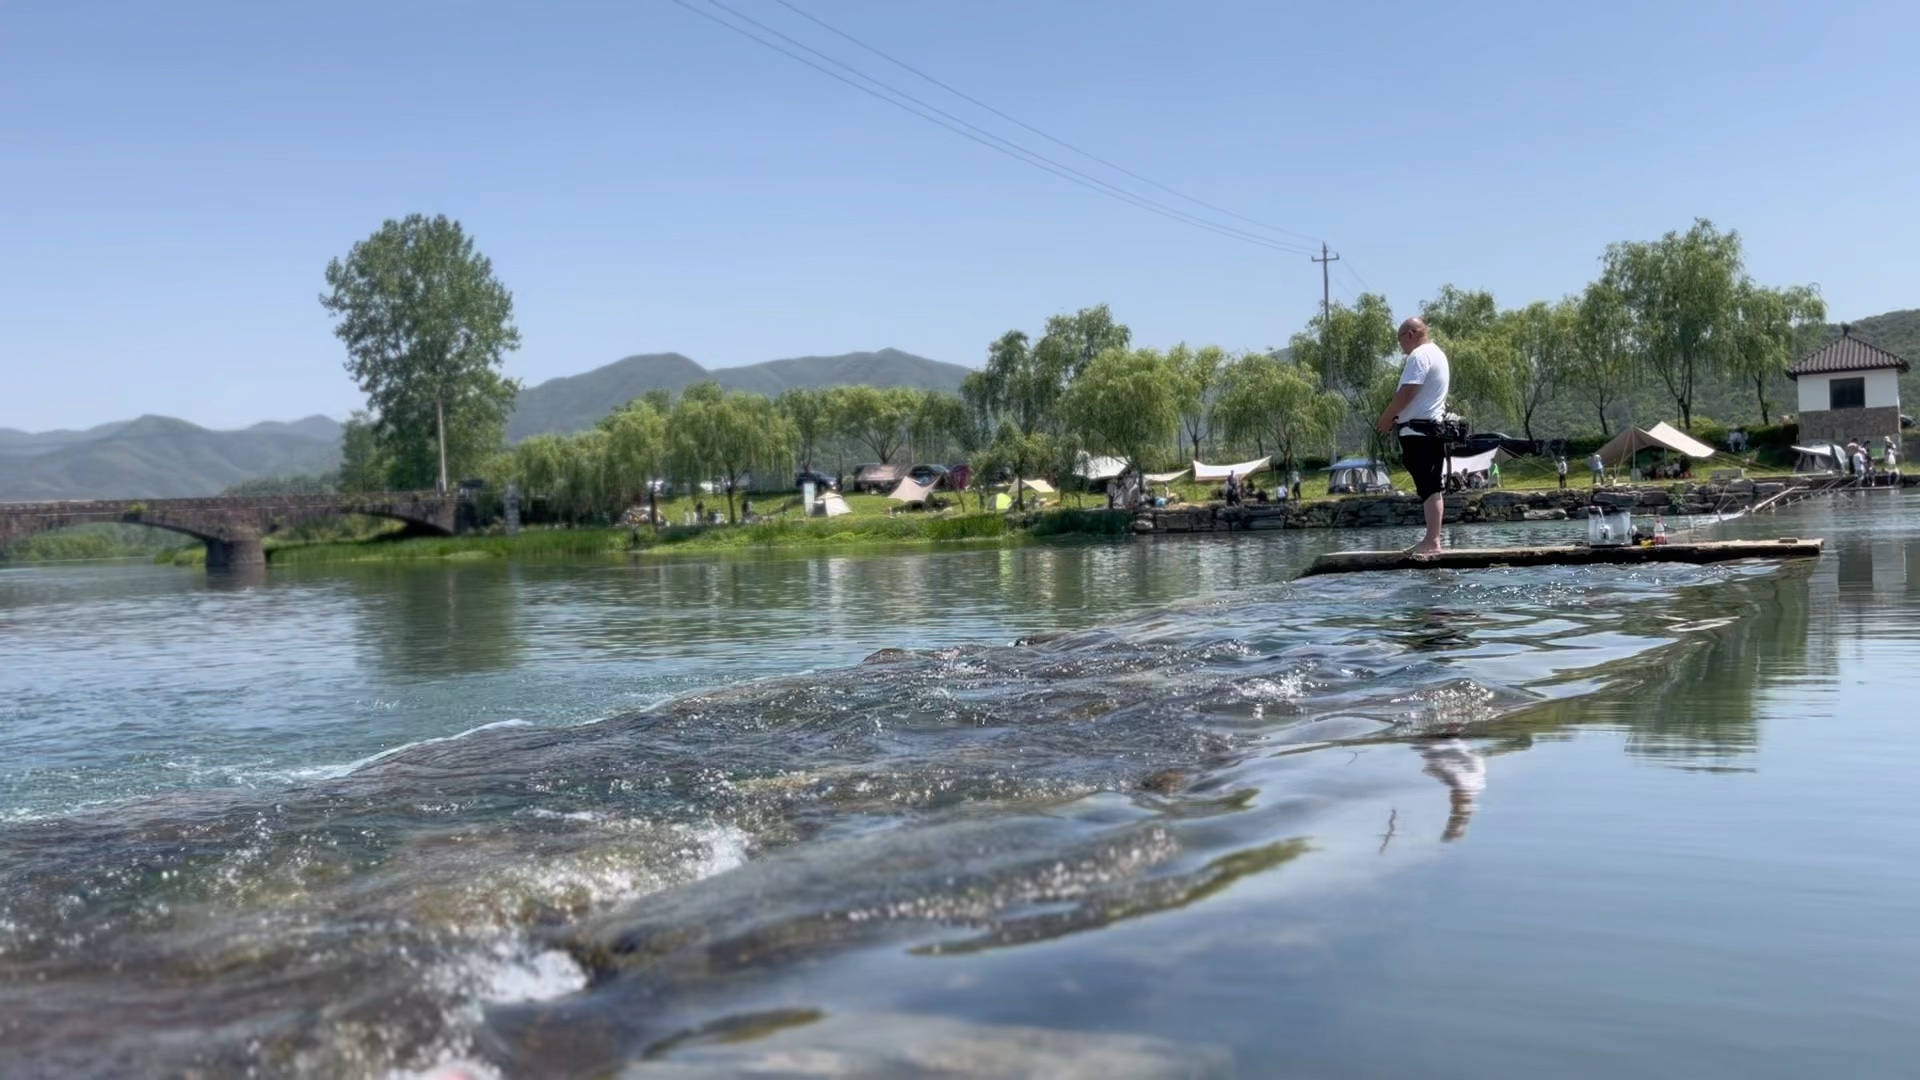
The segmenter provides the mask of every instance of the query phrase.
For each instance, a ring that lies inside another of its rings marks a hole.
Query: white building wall
[[[1830,407],[1830,379],[1865,377],[1865,408],[1894,407],[1899,406],[1899,391],[1898,372],[1894,368],[1871,371],[1839,373],[1832,375],[1804,375],[1797,379],[1799,412],[1826,410]]]
[[[1802,413],[1829,409],[1830,402],[1829,377],[1822,375],[1802,375],[1796,381],[1798,392],[1798,411]]]
[[[1898,373],[1894,368],[1865,372],[1865,404],[1867,408],[1888,407],[1897,407],[1899,403],[1899,392]]]

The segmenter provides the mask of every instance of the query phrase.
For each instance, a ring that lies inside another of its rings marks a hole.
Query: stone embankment
[[[1734,479],[1721,481],[1625,486],[1593,490],[1585,488],[1538,491],[1477,490],[1447,494],[1445,520],[1448,524],[1562,519],[1584,512],[1589,503],[1632,507],[1635,513],[1676,515],[1734,513],[1763,502],[1802,481]],[[1418,527],[1423,523],[1420,499],[1411,494],[1353,496],[1307,502],[1298,507],[1276,504],[1227,507],[1217,504],[1197,504],[1142,510],[1132,524],[1136,533],[1181,533],[1302,528]]]

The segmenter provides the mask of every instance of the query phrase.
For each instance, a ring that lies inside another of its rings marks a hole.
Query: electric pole
[[[1321,257],[1310,257],[1310,261],[1322,264],[1323,276],[1323,335],[1330,332],[1330,263],[1341,258],[1337,255],[1330,255],[1326,244],[1323,240]]]

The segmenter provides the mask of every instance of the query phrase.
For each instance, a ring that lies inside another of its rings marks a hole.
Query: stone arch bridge
[[[390,492],[358,494],[0,503],[0,547],[41,532],[92,523],[109,522],[138,524],[190,535],[206,544],[208,568],[265,565],[263,538],[278,530],[304,522],[352,513],[400,520],[416,531],[452,535],[457,519],[459,497],[431,492]]]

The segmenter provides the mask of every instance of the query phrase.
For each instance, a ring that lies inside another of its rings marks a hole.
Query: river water
[[[152,566],[76,564],[0,570],[0,1075],[689,1076],[1803,1077],[1911,1075],[1919,1058],[1920,833],[1910,817],[1920,732],[1920,496],[1876,492],[1714,526],[1713,536],[1826,536],[1816,563],[1370,574],[1291,581],[1316,552],[1412,537],[1318,532],[884,555],[276,569],[255,581]],[[1450,543],[1516,542],[1568,533],[1565,523],[1455,531]]]

